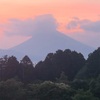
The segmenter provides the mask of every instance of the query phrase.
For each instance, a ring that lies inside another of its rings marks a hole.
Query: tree
[[[68,84],[69,83],[68,78],[63,71],[58,79],[57,77],[57,82],[61,83],[65,83]]]
[[[6,63],[5,72],[4,71],[5,76],[5,80],[16,77],[17,75],[18,77],[19,69],[19,63],[16,58],[17,57],[12,56],[10,57],[9,57]]]
[[[33,66],[33,64],[29,57],[27,56],[28,55],[24,56],[20,63],[24,65],[25,66]]]
[[[8,60],[8,56],[6,55],[2,58],[0,58],[0,79],[1,81],[4,80],[5,70]]]
[[[94,95],[95,96],[99,98],[100,100],[100,75],[96,78],[91,80],[89,84],[90,90]]]
[[[89,54],[89,56],[87,60],[85,65],[81,71],[80,73],[79,71],[79,76],[78,74],[79,78],[83,78],[87,79],[91,80],[90,79],[98,77],[98,76],[100,73],[100,48],[98,48],[98,49],[93,52],[94,53]]]
[[[46,81],[40,84],[33,84],[29,85],[27,92],[28,90],[28,94],[27,94],[29,98],[27,99],[34,100],[32,99],[37,100],[73,100],[70,98],[74,95],[74,91],[70,88],[71,87],[63,83],[55,83],[50,81]]]
[[[83,90],[79,90],[77,94],[74,96],[72,100],[100,100],[98,98],[94,97],[92,93],[89,91],[84,92]]]
[[[65,51],[59,50],[55,52],[57,53],[49,53],[45,59],[44,61],[40,62],[36,65],[35,69],[37,73],[38,78],[42,80],[55,80],[55,79],[60,77],[60,76],[63,71],[68,78],[68,80],[73,80],[78,72],[85,64],[85,60],[82,54],[80,53],[75,52],[77,51],[72,51],[68,49],[68,50],[66,49]]]
[[[76,90],[77,90],[81,89],[86,91],[87,90],[89,89],[89,85],[88,81],[80,79],[75,79],[75,80],[71,82],[71,87]]]
[[[23,88],[23,83],[17,81],[13,79],[10,79],[8,80],[4,82],[2,82],[4,81],[0,82],[0,100],[26,100],[25,97],[25,90]]]
[[[20,68],[21,72],[21,75],[23,82],[32,82],[35,76],[34,75],[34,67],[32,62],[28,56],[27,56],[23,57],[23,58],[20,63],[21,70]]]

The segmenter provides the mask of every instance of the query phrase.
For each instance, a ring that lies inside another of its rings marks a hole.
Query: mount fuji
[[[9,49],[10,50],[2,50],[2,55],[13,55],[17,57],[17,58],[21,58],[26,55],[27,55],[33,60],[31,61],[36,61],[43,60],[46,56],[49,53],[57,51],[59,49],[63,50],[68,49],[74,50],[78,52],[83,54],[85,58],[87,58],[89,53],[90,53],[95,49],[93,48],[88,46],[73,39],[69,37],[64,34],[57,31],[53,31],[51,30],[48,32],[49,31],[45,32],[47,31],[43,32],[39,32],[36,34],[30,39],[21,44]]]

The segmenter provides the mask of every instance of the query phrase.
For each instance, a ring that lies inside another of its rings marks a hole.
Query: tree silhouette
[[[34,67],[32,62],[28,56],[27,56],[23,57],[23,58],[20,63],[21,71],[21,75],[23,82],[29,82],[33,81],[34,77]]]
[[[5,70],[5,80],[10,78],[14,78],[14,77],[18,76],[19,68],[19,63],[16,58],[17,57],[12,56],[10,57],[9,57],[6,63]]]
[[[78,72],[84,65],[85,64],[85,60],[82,54],[80,53],[75,52],[77,51],[72,51],[68,49],[68,50],[66,49],[65,51],[59,50],[55,52],[57,53],[52,54],[54,53],[50,53],[46,56],[45,60],[38,63],[35,68],[38,78],[45,80],[56,80],[54,79],[59,78],[61,73],[64,72],[66,76],[67,76],[69,80],[73,80],[75,76]]]

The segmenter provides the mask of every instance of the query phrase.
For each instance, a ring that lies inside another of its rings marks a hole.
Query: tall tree
[[[6,55],[4,57],[0,58],[0,79],[1,81],[4,80],[5,70],[8,60],[9,57]]]
[[[99,48],[92,53],[90,53],[85,65],[83,68],[84,69],[80,69],[82,70],[78,73],[77,77],[80,78],[88,78],[86,79],[94,78],[98,77],[98,76],[100,73],[100,48]]]
[[[33,81],[33,80],[35,76],[34,75],[34,66],[32,62],[28,56],[27,56],[23,57],[23,58],[20,63],[21,69],[21,75],[22,73],[21,77],[22,75],[22,80],[25,82],[29,82]]]
[[[17,57],[12,56],[10,57],[9,57],[6,63],[5,72],[5,79],[13,78],[17,76],[18,76],[19,68],[19,63],[16,58]]]

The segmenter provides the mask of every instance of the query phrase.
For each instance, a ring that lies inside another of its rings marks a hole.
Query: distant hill
[[[91,47],[90,47],[75,40],[57,31],[54,32],[53,30],[53,32],[51,31],[47,32],[39,32],[32,37],[32,38],[19,45],[9,49],[10,50],[3,50],[1,53],[1,55],[6,55],[4,54],[10,55],[14,55],[18,58],[22,58],[22,56],[27,55],[33,60],[31,61],[36,61],[43,60],[48,53],[53,52],[54,52],[59,49],[66,50],[64,49],[69,49],[74,50],[78,52],[81,52],[87,59],[88,54],[92,52],[95,49]]]

